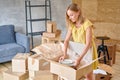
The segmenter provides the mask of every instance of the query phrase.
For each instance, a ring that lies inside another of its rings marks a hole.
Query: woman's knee
[[[93,72],[91,72],[85,75],[86,79],[87,80],[94,80],[93,77]]]

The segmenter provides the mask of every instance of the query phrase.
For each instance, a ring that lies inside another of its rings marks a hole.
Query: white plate
[[[64,64],[71,66],[75,65],[74,64],[74,60],[73,62],[71,59],[65,59],[59,63]]]

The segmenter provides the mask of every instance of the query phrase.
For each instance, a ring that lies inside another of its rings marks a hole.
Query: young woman
[[[73,3],[69,5],[66,12],[66,21],[68,29],[68,30],[64,43],[64,54],[61,58],[60,56],[60,60],[64,60],[67,56],[67,49],[69,42],[71,38],[71,36],[74,42],[78,42],[84,44],[85,44],[85,46],[81,54],[75,61],[75,66],[78,66],[85,55],[89,49],[90,48],[92,47],[92,53],[93,51],[92,56],[93,60],[97,58],[97,52],[94,41],[93,28],[93,24],[86,18],[82,16],[82,13],[80,8],[77,4]],[[85,75],[85,76],[87,80],[94,80],[93,77],[93,71],[89,73]],[[94,64],[93,62],[93,69],[96,69],[98,64],[98,62],[97,60]]]

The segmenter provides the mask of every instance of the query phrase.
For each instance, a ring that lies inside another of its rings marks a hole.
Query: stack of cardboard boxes
[[[10,69],[4,72],[3,75],[3,80],[27,80],[25,79],[30,80],[57,80],[57,78],[58,76],[54,74],[50,73],[50,63],[46,60],[42,58],[40,54],[36,54],[32,55],[28,54],[24,54],[18,53],[12,60],[12,69]]]
[[[24,54],[18,53],[12,60],[12,69],[10,69],[4,72],[3,75],[3,80],[27,80],[25,79],[30,80],[58,80],[58,77],[59,79],[60,80],[80,80],[81,76],[82,76],[91,71],[92,70],[92,66],[91,64],[84,66],[83,66],[80,68],[76,70],[71,67],[61,64],[55,61],[48,61],[48,59],[46,59],[42,56],[40,55],[42,54],[36,54],[32,55],[28,54]],[[110,80],[111,76],[112,75],[105,75],[99,74],[95,74],[95,80]],[[105,67],[106,69],[106,66]],[[58,76],[59,74],[59,77]]]
[[[49,21],[51,22],[47,22],[47,32],[44,32],[42,36],[42,43],[53,43],[60,42],[61,41],[60,37],[61,33],[61,30],[57,29],[57,26],[55,22],[53,21]]]
[[[7,71],[3,72],[3,80],[26,80],[27,79],[29,75],[28,74],[27,61],[28,56],[30,56],[30,54],[26,53],[27,54],[18,53],[12,60],[12,69],[8,69]]]
[[[43,57],[39,54],[35,54],[31,56],[28,58],[28,64],[29,76],[29,80],[57,80],[57,75],[50,73],[50,64],[47,60],[43,59]]]

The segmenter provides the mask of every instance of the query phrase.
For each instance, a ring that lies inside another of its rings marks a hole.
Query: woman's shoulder
[[[92,24],[92,22],[87,18],[84,19],[84,24]]]
[[[88,19],[86,17],[83,24],[86,30],[87,26],[88,27],[93,25],[93,23]]]
[[[93,25],[93,24],[89,19],[85,18],[84,21],[84,23],[82,24],[87,25]]]

